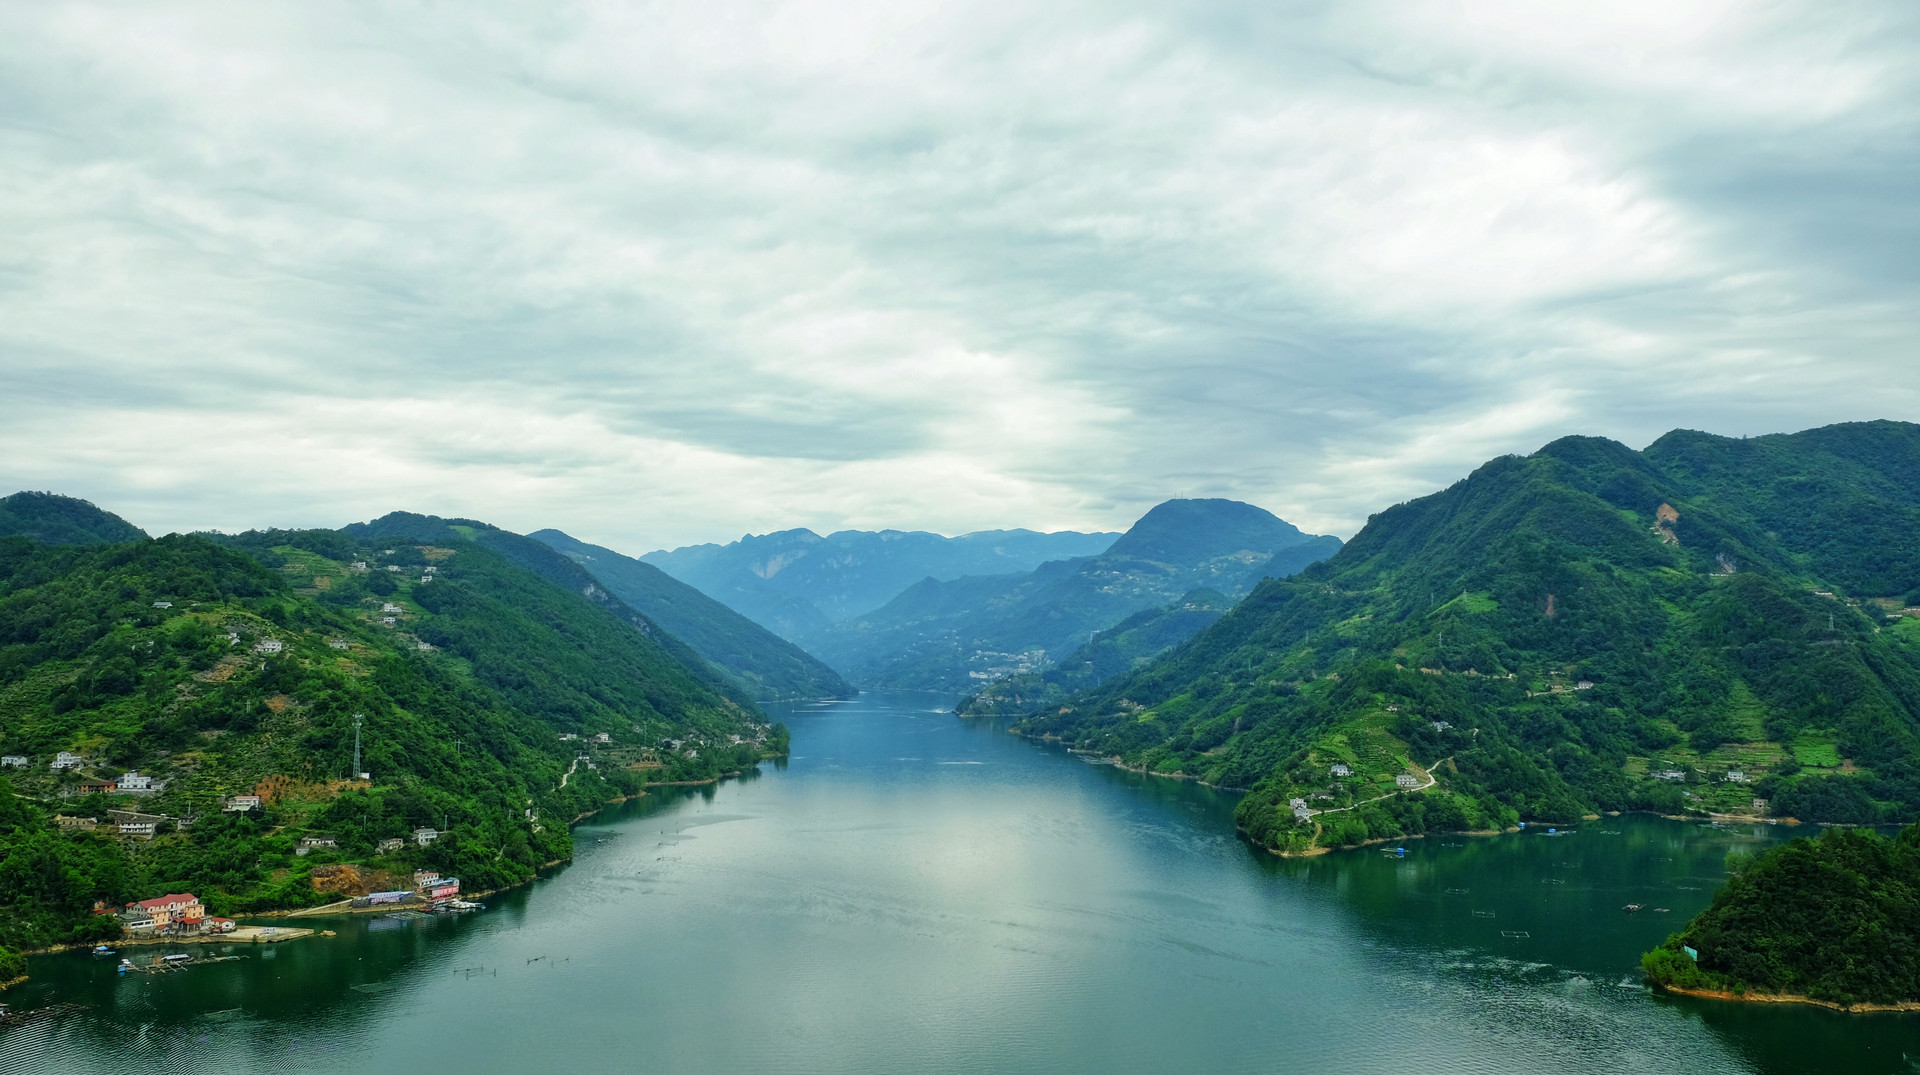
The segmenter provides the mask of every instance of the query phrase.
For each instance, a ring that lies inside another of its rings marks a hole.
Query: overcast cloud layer
[[[1486,458],[1580,431],[1641,445],[1674,426],[1740,435],[1876,417],[1920,419],[1920,8],[1910,3],[1711,3],[963,4],[186,3],[0,5],[0,485],[84,495],[151,530],[340,524],[397,508],[480,517],[520,531],[551,525],[631,552],[786,527],[1117,529],[1166,496],[1230,496],[1261,504],[1309,530],[1350,535],[1373,510],[1449,483]]]

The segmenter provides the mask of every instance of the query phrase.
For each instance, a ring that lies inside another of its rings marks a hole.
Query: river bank
[[[1721,990],[1697,989],[1654,983],[1658,989],[1669,993],[1718,1000],[1748,1003],[1810,1005],[1851,1014],[1920,1012],[1920,1001],[1909,1001],[1886,1004],[1863,1002],[1847,1005],[1801,995],[1754,992],[1739,993]]]

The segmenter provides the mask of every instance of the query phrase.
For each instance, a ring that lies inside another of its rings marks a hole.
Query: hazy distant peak
[[[1153,508],[1111,546],[1108,553],[1164,562],[1193,562],[1245,550],[1271,552],[1307,541],[1310,536],[1262,508],[1239,501],[1213,498],[1209,499],[1171,499]]]

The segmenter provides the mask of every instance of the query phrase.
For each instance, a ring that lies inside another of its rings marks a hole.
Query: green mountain
[[[123,519],[86,501],[53,493],[23,491],[0,499],[0,536],[22,536],[45,544],[66,545],[104,544],[145,539],[148,535]]]
[[[1758,856],[1740,855],[1729,859],[1730,878],[1709,907],[1642,960],[1649,977],[1660,985],[1683,989],[1806,997],[1840,1006],[1920,1004],[1920,842],[1920,826],[1910,826],[1892,840],[1869,830],[1831,828],[1818,839],[1800,838]]]
[[[1264,582],[1226,617],[1158,660],[1019,725],[1156,772],[1252,789],[1239,808],[1240,826],[1263,846],[1294,851],[1438,829],[1483,829],[1527,818],[1567,823],[1595,810],[1756,811],[1834,822],[1913,818],[1920,804],[1920,613],[1904,612],[1919,580],[1911,532],[1920,519],[1920,425],[1875,421],[1745,441],[1676,431],[1639,453],[1601,438],[1566,437],[1530,456],[1495,459],[1447,490],[1380,512],[1338,555],[1289,579]]]
[[[984,531],[951,538],[927,532],[879,531],[839,531],[824,537],[804,528],[763,535],[749,535],[727,545],[709,544],[652,552],[640,558],[792,641],[815,633],[842,619],[870,612],[921,580],[1029,571],[1048,561],[1096,554],[1108,547],[1116,534],[1040,533],[1023,529]]]
[[[1237,598],[1268,573],[1291,574],[1340,548],[1336,538],[1310,536],[1257,507],[1227,500],[1176,500],[1157,506],[1101,555],[1045,564],[1021,574],[920,581],[877,610],[800,638],[801,644],[858,684],[884,687],[965,691],[985,680],[1044,671],[1132,614],[1174,603],[1196,589],[1211,589]],[[1198,625],[1196,620],[1175,618],[1165,623]]]
[[[613,595],[666,629],[732,678],[750,696],[760,700],[851,696],[854,689],[830,668],[790,642],[654,566],[548,528],[529,535],[576,562]]]
[[[767,729],[753,703],[734,700],[698,657],[605,594],[570,561],[531,540],[413,515],[351,533],[313,530],[167,538],[88,547],[56,547],[16,537],[0,539],[0,753],[25,759],[3,771],[19,796],[0,812],[0,945],[32,947],[112,930],[91,914],[92,904],[191,889],[219,913],[321,902],[358,884],[403,887],[415,867],[459,874],[469,892],[526,881],[541,864],[570,858],[569,819],[653,782],[710,779],[783,749],[784,729]],[[153,839],[119,836],[112,810],[136,810],[162,819]],[[149,794],[93,791],[133,768],[157,781]],[[254,792],[267,799],[264,810],[225,813],[223,799]],[[368,781],[354,780],[355,717]],[[298,855],[299,839],[324,835],[335,844]],[[442,831],[428,847],[407,839],[420,826]],[[84,757],[78,768],[51,768],[61,750]],[[605,745],[565,741],[605,731]],[[570,585],[515,562],[517,554]],[[57,828],[53,813],[84,819]]]

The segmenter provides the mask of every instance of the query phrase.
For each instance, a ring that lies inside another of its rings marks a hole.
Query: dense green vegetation
[[[145,533],[119,517],[98,508],[87,501],[52,493],[23,491],[0,499],[0,536],[22,536],[47,544],[102,544],[145,539]]]
[[[575,539],[557,530],[542,530],[530,536],[575,561],[612,594],[682,640],[756,700],[807,699],[850,696],[854,689],[829,667],[790,642],[652,565]]]
[[[1041,672],[1074,656],[1096,632],[1109,630],[1131,615],[1181,601],[1183,595],[1203,587],[1238,598],[1265,576],[1291,574],[1339,549],[1338,539],[1309,536],[1258,507],[1226,500],[1174,500],[1156,507],[1099,556],[1050,562],[1022,574],[923,580],[875,611],[801,638],[802,644],[857,683],[884,687],[964,691],[984,680]],[[1161,620],[1161,627],[1201,626],[1193,616]]]
[[[218,914],[322,902],[339,890],[336,866],[351,862],[368,884],[404,885],[413,868],[460,875],[468,892],[518,883],[571,852],[570,820],[649,783],[700,780],[751,767],[784,732],[766,727],[751,702],[735,702],[690,651],[612,599],[550,581],[484,542],[443,527],[444,544],[410,543],[405,534],[357,535],[320,531],[184,536],[82,547],[0,538],[0,753],[28,758],[0,799],[0,944],[22,948],[78,940],[117,928],[92,908],[170,891],[193,890]],[[116,809],[163,818],[154,838],[120,837]],[[147,795],[90,790],[134,768],[158,780]],[[239,814],[221,810],[227,796],[258,793],[265,806]],[[59,750],[85,756],[87,764],[56,773],[48,766]],[[361,720],[363,782],[352,772],[356,717]],[[520,538],[563,572],[579,568],[537,543]],[[101,822],[92,830],[53,824],[53,814]],[[299,839],[322,834],[335,843],[301,852]],[[442,833],[426,847],[409,838],[418,827]]]
[[[1647,975],[1659,984],[1692,989],[1796,995],[1840,1004],[1920,1002],[1920,853],[1920,826],[1910,826],[1892,840],[1869,830],[1831,828],[1818,839],[1800,838],[1756,856],[1742,855],[1729,860],[1730,878],[1708,909],[1642,959]],[[1698,953],[1698,962],[1684,950],[1690,946]]]
[[[1530,818],[1564,823],[1599,810],[1766,812],[1815,820],[1862,822],[1912,818],[1920,809],[1920,621],[1901,613],[1916,585],[1911,541],[1893,541],[1870,516],[1907,519],[1920,501],[1920,427],[1884,421],[1746,441],[1676,432],[1639,454],[1605,439],[1563,438],[1528,458],[1498,458],[1448,490],[1376,514],[1339,555],[1291,579],[1266,582],[1221,621],[1155,662],[1024,722],[1021,727],[1158,772],[1250,789],[1238,818],[1253,840],[1283,851]],[[1295,798],[1314,811],[1354,807],[1298,819]],[[1422,785],[1434,786],[1403,795],[1396,777]]]

